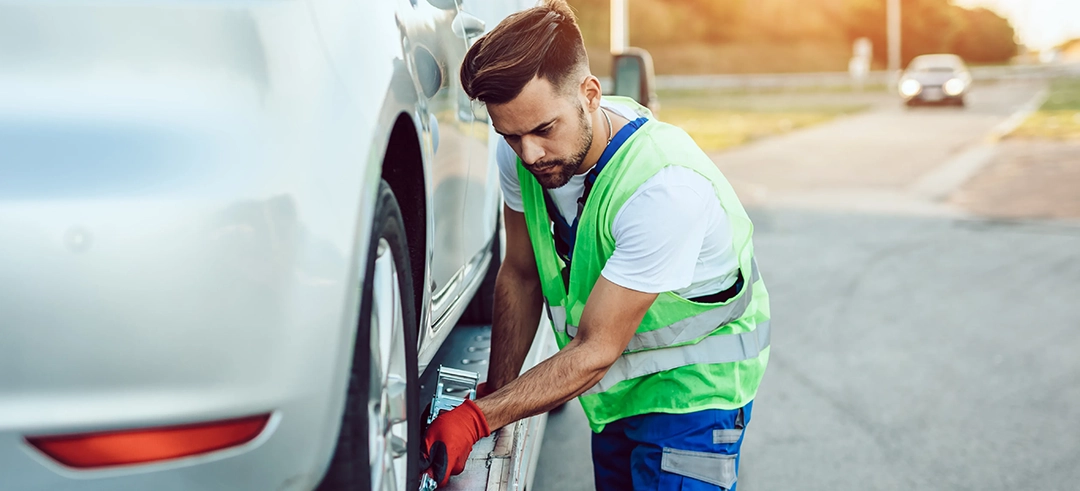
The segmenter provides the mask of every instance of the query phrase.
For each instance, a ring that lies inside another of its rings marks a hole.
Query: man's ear
[[[594,112],[599,109],[602,95],[600,83],[598,78],[590,74],[586,76],[580,87],[581,95],[584,97],[586,106],[590,112]]]

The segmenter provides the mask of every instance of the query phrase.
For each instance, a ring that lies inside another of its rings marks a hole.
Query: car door
[[[466,50],[465,39],[455,33],[454,25],[460,11],[457,0],[410,0],[411,7],[400,17],[406,26],[411,57],[423,96],[421,102],[431,141],[430,181],[432,194],[429,210],[433,219],[433,248],[431,256],[432,325],[437,326],[461,292],[466,257],[463,251],[463,237],[466,229],[463,220],[469,165],[470,144],[466,136],[473,122],[471,111],[462,111],[460,105],[458,72]]]
[[[464,222],[466,229],[463,239],[463,249],[468,263],[466,273],[471,276],[482,273],[477,268],[489,249],[490,241],[496,230],[496,221],[501,203],[498,191],[498,170],[494,160],[494,139],[485,106],[478,101],[469,100],[462,89],[460,106],[472,114],[473,122],[467,136],[469,147],[469,169],[467,191],[464,207]],[[455,25],[455,32],[470,46],[502,17],[498,11],[500,5],[489,0],[461,0],[459,17]]]
[[[470,259],[468,273],[480,273],[476,267],[488,251],[488,246],[498,227],[497,220],[502,204],[499,182],[498,169],[495,163],[495,151],[499,137],[492,128],[485,106],[478,101],[468,101],[473,115],[473,128],[468,134],[470,141],[470,157],[467,194],[465,202],[465,224],[467,228],[463,240],[466,259]],[[463,36],[469,46],[485,33],[496,27],[502,20],[512,13],[537,5],[538,0],[460,0],[459,35]]]

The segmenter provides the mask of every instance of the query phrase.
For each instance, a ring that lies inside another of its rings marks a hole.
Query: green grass
[[[1020,138],[1037,138],[1057,140],[1080,140],[1080,79],[1059,79],[1052,82],[1049,95],[1046,101],[1037,112],[1033,114],[1009,136]]]
[[[1060,111],[1065,110],[1076,111],[1080,111],[1080,78],[1071,78],[1067,79],[1058,79],[1052,82],[1050,94],[1047,100],[1040,109],[1040,111]]]
[[[661,105],[659,116],[662,120],[680,127],[689,133],[703,150],[710,152],[742,145],[757,139],[781,134],[829,121],[837,117],[865,110],[869,105],[848,102],[831,104],[814,98],[788,97],[739,96],[726,93],[720,95],[714,91],[668,91],[659,93]]]
[[[666,96],[673,94],[681,96],[696,94],[711,96],[721,95],[726,96],[780,95],[844,94],[871,93],[880,93],[892,91],[887,84],[865,84],[861,90],[851,85],[817,86],[769,87],[756,88],[742,87],[707,89],[694,89],[658,90],[658,95],[663,101]]]

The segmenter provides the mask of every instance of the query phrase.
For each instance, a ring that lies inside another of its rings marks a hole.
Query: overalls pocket
[[[698,491],[714,491],[718,488],[725,490],[731,489],[736,481],[736,474],[735,455],[664,448],[661,460],[661,468],[663,472],[660,489],[665,490]]]

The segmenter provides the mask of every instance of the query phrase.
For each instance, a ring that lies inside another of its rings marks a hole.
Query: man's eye
[[[536,131],[535,134],[539,136],[545,136],[550,133],[552,127],[548,126],[544,128]]]
[[[519,141],[520,140],[520,136],[504,136],[504,138],[508,143],[513,144]]]

